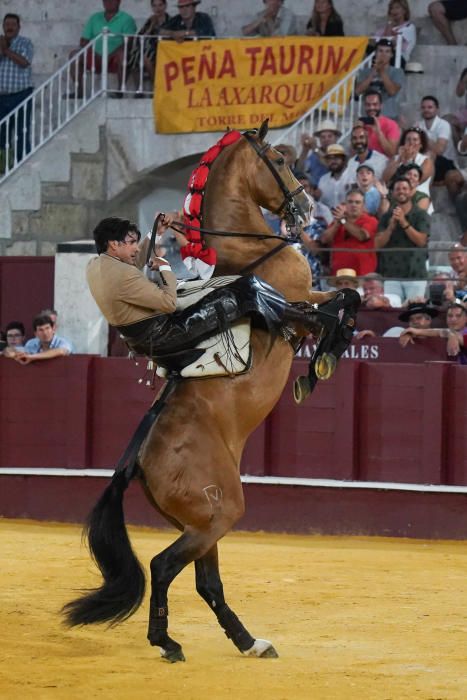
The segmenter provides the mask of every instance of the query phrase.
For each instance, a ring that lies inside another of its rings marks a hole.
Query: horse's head
[[[251,188],[255,194],[255,199],[259,205],[285,219],[290,226],[300,226],[309,223],[313,200],[304,190],[286,163],[284,156],[264,140],[268,130],[268,120],[264,120],[259,130],[243,134],[256,153],[257,157],[254,162]]]

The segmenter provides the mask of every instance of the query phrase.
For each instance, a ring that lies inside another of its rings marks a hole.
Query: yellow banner
[[[280,127],[293,122],[309,109],[362,60],[367,41],[367,37],[348,37],[314,38],[293,36],[276,38],[205,40],[180,43],[164,41],[158,43],[154,103],[155,130],[159,133],[222,131],[227,127],[245,129],[257,127],[265,118],[269,118],[271,128]]]

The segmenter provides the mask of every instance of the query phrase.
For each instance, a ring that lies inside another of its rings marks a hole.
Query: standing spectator
[[[408,165],[400,167],[400,176],[405,178],[410,182],[411,188],[411,198],[413,204],[426,211],[430,216],[433,210],[430,197],[423,191],[419,189],[423,173],[421,167],[415,163],[409,163]],[[392,196],[390,195],[383,199],[380,210],[381,215],[387,211],[393,203]]]
[[[450,21],[458,21],[467,18],[467,5],[464,0],[442,0],[430,3],[428,7],[429,13],[432,21],[435,26],[440,32],[446,41],[448,45],[457,45],[457,41],[452,31]]]
[[[33,320],[33,326],[35,338],[28,340],[24,347],[24,352],[19,353],[13,358],[21,364],[28,364],[35,361],[51,359],[57,357],[70,354],[73,350],[71,343],[67,340],[55,334],[55,328],[49,315],[38,315]]]
[[[465,188],[467,181],[467,168],[461,168],[455,167],[455,168],[447,171],[445,177],[445,184],[447,189],[457,208],[457,200],[459,196]],[[457,150],[460,156],[467,156],[467,127],[463,137],[457,144]],[[460,219],[464,229],[467,230],[467,208],[466,208],[463,215],[459,212]],[[460,200],[461,208],[464,209],[467,205],[467,200],[463,196]]]
[[[417,124],[420,128],[424,130],[428,138],[428,147],[435,157],[435,163],[434,182],[444,183],[445,176],[448,170],[453,170],[456,166],[456,155],[453,142],[451,126],[449,122],[438,117],[439,103],[436,97],[429,95],[422,98],[421,105],[421,110],[422,118]]]
[[[401,51],[402,69],[410,59],[410,56],[416,44],[416,28],[414,23],[410,19],[410,9],[408,0],[390,0],[387,12],[387,20],[385,26],[375,33],[374,38],[377,40],[384,38],[391,38],[395,44],[398,36],[402,36],[402,47]]]
[[[382,104],[381,94],[375,90],[368,90],[364,96],[364,109],[365,115],[359,119],[359,123],[365,127],[368,135],[368,145],[370,149],[375,150],[388,157],[394,156],[397,151],[400,135],[400,128],[396,121],[388,117],[381,114]]]
[[[390,186],[393,180],[404,175],[409,165],[416,164],[422,169],[422,176],[417,189],[430,197],[430,185],[434,170],[434,164],[428,152],[428,138],[424,130],[419,127],[410,127],[403,132],[401,137],[398,152],[389,162],[384,172],[383,177],[384,181]]]
[[[302,251],[308,261],[312,274],[313,288],[320,290],[321,286],[322,267],[319,255],[321,248],[320,242],[322,234],[333,220],[333,216],[329,207],[319,201],[319,193],[316,188],[312,185],[303,173],[296,173],[295,175],[300,184],[304,186],[304,191],[314,199],[314,204],[312,212],[312,223],[302,228],[301,237]]]
[[[214,37],[216,34],[213,22],[210,16],[206,13],[196,11],[196,7],[202,0],[178,0],[177,6],[179,13],[169,20],[163,29],[160,30],[160,35],[172,38],[178,41],[182,41],[187,38],[200,37]]]
[[[138,32],[138,36],[147,37],[143,40],[135,39],[131,46],[127,64],[129,76],[138,78],[141,62],[141,52],[145,72],[153,85],[154,81],[155,66],[157,47],[157,41],[156,37],[162,28],[166,25],[170,18],[167,12],[167,0],[151,0],[151,5],[152,13]]]
[[[306,134],[301,135],[302,150],[297,161],[297,167],[305,172],[310,182],[313,186],[317,186],[320,177],[328,172],[327,164],[325,159],[327,147],[336,143],[341,134],[332,120],[323,120],[318,128],[313,132],[313,136]]]
[[[295,14],[289,9],[283,6],[283,0],[263,0],[266,9],[259,11],[253,20],[246,25],[242,27],[243,34],[247,36],[258,35],[263,37],[274,36],[284,36],[297,34],[297,19]]]
[[[344,36],[344,32],[343,21],[341,17],[334,7],[332,0],[315,0],[311,16],[306,25],[306,34],[310,36]]]
[[[331,209],[344,201],[349,184],[346,174],[346,167],[347,159],[344,147],[339,144],[333,144],[328,147],[326,151],[325,160],[329,172],[322,176],[319,181],[318,186],[320,194],[320,200]]]
[[[424,296],[426,285],[426,274],[427,244],[430,231],[430,219],[428,214],[413,204],[411,200],[411,186],[407,178],[398,178],[394,184],[393,190],[394,206],[382,216],[376,237],[376,248],[390,247],[407,249],[407,252],[396,251],[380,253],[379,262],[379,272],[388,280],[385,284],[385,292],[398,294],[402,301],[411,298]]]
[[[349,179],[356,177],[356,172],[358,167],[364,164],[371,167],[377,179],[381,180],[386,166],[388,162],[388,158],[378,151],[370,149],[368,145],[368,134],[365,128],[362,124],[356,124],[353,128],[351,134],[351,147],[352,151],[355,155],[349,159],[348,165]]]
[[[16,354],[24,351],[25,331],[24,324],[17,321],[11,321],[6,328],[6,346],[2,354],[6,357],[13,358]]]
[[[136,34],[137,28],[134,19],[128,14],[120,10],[121,0],[102,0],[104,11],[95,13],[89,17],[83,29],[80,41],[80,48],[72,50],[69,55],[70,59],[76,55],[81,49],[86,46],[103,31],[104,27],[108,28],[111,33],[108,38],[108,72],[117,74],[119,83],[121,87],[123,72],[124,43],[123,35],[131,35]],[[72,66],[70,70],[72,79],[77,84],[77,92],[68,94],[69,98],[81,98],[83,94],[83,77],[84,71],[94,69],[96,73],[102,73],[102,40],[98,39],[94,51],[89,50],[85,51],[85,59],[81,58],[76,67]],[[113,95],[121,97],[123,93],[119,92]]]
[[[360,276],[376,271],[377,259],[374,251],[375,243],[375,236],[378,224],[377,219],[364,212],[364,194],[358,190],[350,190],[346,197],[345,204],[339,205],[332,211],[334,220],[321,237],[321,241],[326,244],[331,245],[333,249],[348,249],[346,250],[333,250],[331,257],[331,273],[335,274],[339,268],[353,268]]]
[[[8,115],[33,93],[31,65],[34,51],[31,40],[20,35],[20,17],[13,13],[7,13],[3,20],[3,33],[0,37],[0,121]],[[11,162],[18,161],[31,151],[30,135],[31,129],[31,100],[26,105],[19,109],[16,119],[10,118],[8,128],[4,125],[0,132],[0,149],[5,150],[8,142],[11,151],[10,156]],[[0,161],[0,173],[2,169]]]
[[[366,93],[370,90],[376,90],[381,94],[382,106],[381,113],[385,116],[395,120],[398,119],[400,110],[399,101],[399,93],[405,82],[405,75],[402,69],[391,66],[391,61],[394,55],[394,47],[390,39],[381,39],[377,42],[374,62],[371,68],[366,68],[361,71],[355,84],[355,92],[357,96]]]
[[[460,108],[452,114],[445,115],[444,117],[451,125],[453,133],[454,142],[457,143],[462,137],[463,132],[467,125],[467,67],[463,69],[455,90],[457,97],[461,98],[465,96],[464,106]]]
[[[357,180],[357,187],[364,195],[364,201],[365,209],[371,216],[379,216],[382,198],[382,187],[380,184],[380,190],[376,185],[376,180],[374,170],[370,165],[364,164],[358,166],[356,174]],[[387,193],[383,194],[386,198]]]

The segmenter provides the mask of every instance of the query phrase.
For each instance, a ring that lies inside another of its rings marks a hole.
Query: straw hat
[[[324,120],[319,126],[313,133],[314,136],[319,136],[322,131],[330,131],[335,133],[339,138],[341,135],[341,131],[338,130],[334,122],[330,120]]]
[[[355,270],[351,268],[343,268],[337,270],[334,277],[329,278],[329,284],[335,287],[336,281],[349,281],[353,283],[358,282],[358,276]]]
[[[327,147],[325,155],[325,159],[331,156],[341,156],[346,159],[346,153],[344,147],[340,144],[332,144]]]

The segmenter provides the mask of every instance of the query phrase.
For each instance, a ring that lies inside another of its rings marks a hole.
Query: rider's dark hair
[[[33,320],[32,324],[34,332],[40,326],[50,325],[50,326],[54,327],[54,324],[50,316],[45,314],[41,314],[36,316]]]
[[[138,240],[141,238],[141,234],[136,225],[127,220],[116,217],[111,217],[101,220],[94,230],[93,235],[95,242],[98,255],[107,251],[109,241],[123,241],[129,232],[137,234]]]

